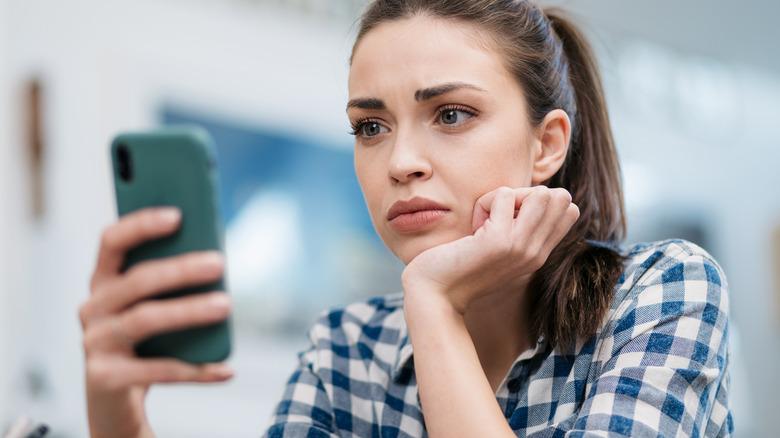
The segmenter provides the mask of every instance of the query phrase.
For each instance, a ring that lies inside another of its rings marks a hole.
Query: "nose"
[[[413,140],[408,136],[402,137],[398,136],[396,140],[390,158],[388,169],[388,175],[394,183],[408,183],[414,180],[426,180],[432,175],[433,169],[429,157],[426,156],[424,146],[418,141]]]

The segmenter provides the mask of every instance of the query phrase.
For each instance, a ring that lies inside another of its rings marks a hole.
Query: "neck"
[[[530,314],[527,297],[527,289],[528,281],[523,284],[509,289],[491,294],[474,301],[464,316],[466,326],[474,344],[482,366],[494,392],[495,392],[516,358],[534,342],[531,336],[529,320]]]

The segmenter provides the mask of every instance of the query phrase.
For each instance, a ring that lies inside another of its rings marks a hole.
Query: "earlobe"
[[[532,173],[532,184],[540,184],[551,178],[562,166],[567,154],[571,132],[571,123],[569,117],[566,112],[560,109],[555,109],[547,114],[540,125],[535,139],[537,143],[535,150],[535,154]]]

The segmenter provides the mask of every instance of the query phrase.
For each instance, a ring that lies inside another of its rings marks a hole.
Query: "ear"
[[[532,185],[540,184],[553,176],[561,167],[567,154],[571,132],[571,122],[566,112],[560,109],[555,109],[547,114],[538,128],[535,139],[534,158],[532,173]]]

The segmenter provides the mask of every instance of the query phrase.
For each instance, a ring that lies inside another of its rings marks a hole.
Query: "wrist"
[[[435,291],[416,289],[408,290],[404,289],[404,316],[407,326],[415,338],[414,333],[420,334],[425,333],[431,334],[445,332],[450,333],[455,326],[465,326],[464,317],[461,311],[457,308],[444,296]]]
[[[406,269],[402,274],[402,286],[404,294],[405,312],[407,307],[413,311],[427,314],[436,313],[440,313],[444,314],[454,312],[461,316],[465,314],[469,303],[466,299],[466,294],[459,294],[452,290],[445,289],[442,284],[432,280],[410,275]]]

